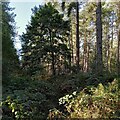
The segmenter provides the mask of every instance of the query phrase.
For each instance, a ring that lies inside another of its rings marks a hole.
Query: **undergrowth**
[[[103,77],[103,82],[101,81],[102,77],[101,78],[93,76],[80,74],[72,74],[74,75],[56,77],[46,80],[32,80],[29,78],[23,77],[19,77],[11,79],[8,85],[3,87],[3,100],[1,104],[3,112],[2,116],[3,116],[2,120],[16,120],[23,119],[27,120],[40,119],[49,119],[64,118],[64,119],[68,118],[72,119],[73,118],[118,118],[120,115],[120,102],[119,97],[120,91],[118,88],[118,84],[120,80],[120,79],[112,79],[112,83],[107,77]]]

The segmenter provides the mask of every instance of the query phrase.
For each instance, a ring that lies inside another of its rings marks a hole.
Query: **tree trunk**
[[[51,55],[52,63],[51,62],[52,66],[52,75],[55,75],[56,74],[55,65],[55,56],[53,51],[51,51]],[[50,41],[51,49],[53,46],[52,37],[51,33],[52,35],[51,30],[49,30],[50,36]]]
[[[117,62],[118,66],[118,76],[120,76],[120,3],[119,1],[118,8],[119,8],[118,11],[118,31],[119,29],[118,34],[118,54],[117,52],[118,55],[117,60],[118,58]]]
[[[118,74],[120,77],[120,31],[119,29],[118,41]]]
[[[85,30],[85,32],[84,45],[84,56],[83,60],[84,58],[83,63],[83,71],[86,72],[87,72],[88,67],[87,58],[87,38],[86,34],[87,34]]]
[[[118,41],[118,74],[120,77],[120,31],[119,29]]]
[[[107,35],[106,39],[107,37],[107,50],[106,48],[107,56],[107,71],[110,71],[109,58],[110,60],[110,45],[109,40],[109,36]]]
[[[71,25],[70,38],[71,44],[70,42],[71,46],[70,44],[71,54],[71,65],[72,65],[74,61],[73,58],[73,36],[72,27],[72,23]]]
[[[51,56],[52,58],[52,74],[55,75],[56,74],[55,67],[55,63],[54,65],[55,61],[54,63],[55,60],[54,53],[53,51]]]
[[[113,50],[113,43],[114,37],[113,39],[114,33],[114,25],[113,27],[114,19],[114,12],[112,15],[111,28],[112,26],[112,33],[110,34],[112,34],[110,46],[110,72],[112,72],[112,62]]]
[[[90,52],[89,54],[90,48],[90,46],[88,42],[87,45],[87,73],[89,70],[89,60]]]
[[[76,64],[78,71],[79,69],[79,59],[80,61],[79,56],[79,2],[77,0],[76,4],[76,8],[77,6],[76,11]]]
[[[102,57],[102,26],[101,13],[102,15],[101,6],[101,0],[98,0],[97,2],[96,17],[96,30],[97,44],[97,73],[98,75],[102,75],[103,68]]]
[[[110,42],[109,38],[109,34],[108,36],[109,32],[109,22],[110,21],[106,20],[106,28],[105,26],[106,32],[106,40],[105,49],[106,47],[105,52],[105,58],[104,58],[106,62],[106,70],[109,71],[110,71],[109,63],[110,55],[110,45],[109,40]]]

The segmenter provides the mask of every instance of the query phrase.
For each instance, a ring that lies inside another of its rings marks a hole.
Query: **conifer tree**
[[[52,74],[55,75],[58,70],[59,72],[59,67],[61,66],[62,68],[60,69],[66,68],[64,67],[68,64],[70,56],[70,52],[68,48],[66,43],[69,35],[69,21],[65,21],[63,20],[63,16],[57,11],[51,3],[48,3],[43,6],[40,6],[35,12],[34,8],[33,11],[34,15],[31,18],[31,22],[27,27],[27,31],[25,35],[24,33],[22,37],[23,45],[23,54],[24,52],[23,59],[23,65],[27,70],[28,71],[29,70],[31,75],[36,74],[35,72],[40,71],[41,66],[42,67],[47,68],[46,70],[50,69],[50,73],[52,70]]]
[[[15,23],[14,25],[15,21],[14,20],[15,14],[11,11],[14,9],[9,7],[9,3],[7,2],[3,2],[1,3],[2,5],[2,67],[3,73],[2,71],[3,77],[3,82],[4,84],[4,80],[16,71],[16,70],[19,66],[19,62],[15,47],[14,46],[15,29]]]

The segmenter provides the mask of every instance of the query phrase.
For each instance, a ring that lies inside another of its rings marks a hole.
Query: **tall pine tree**
[[[4,81],[9,77],[14,73],[16,68],[18,68],[19,64],[18,64],[19,62],[18,57],[16,53],[16,50],[14,46],[14,40],[15,34],[14,29],[15,31],[14,21],[15,23],[14,19],[15,15],[12,11],[14,9],[9,7],[9,3],[7,2],[3,2],[1,3],[2,5],[2,71],[3,79],[3,83],[8,81]]]
[[[69,33],[69,21],[65,21],[63,20],[63,16],[57,11],[51,3],[49,3],[41,7],[33,9],[33,11],[34,15],[31,18],[31,23],[27,26],[27,30],[25,35],[24,33],[21,38],[22,38],[23,44],[23,68],[26,69],[27,73],[28,73],[33,76],[34,75],[39,73],[40,72],[41,74],[41,68],[45,68],[48,72],[50,71],[54,75],[61,69],[67,68],[66,67],[66,65],[69,64],[70,52],[67,46],[67,41]]]

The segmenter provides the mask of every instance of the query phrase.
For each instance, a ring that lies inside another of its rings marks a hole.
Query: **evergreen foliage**
[[[34,15],[31,18],[31,22],[27,27],[27,31],[25,35],[24,33],[22,37],[23,47],[23,67],[29,71],[28,74],[32,75],[38,74],[34,72],[40,71],[43,68],[48,68],[48,71],[46,72],[49,72],[49,69],[52,69],[52,74],[55,75],[57,71],[61,72],[59,67],[62,66],[63,66],[64,68],[65,64],[69,64],[70,58],[70,49],[68,49],[68,47],[66,43],[68,39],[69,31],[69,21],[64,21],[63,18],[62,14],[59,14],[59,13],[54,7],[51,3],[46,4],[46,5],[33,10]]]
[[[15,28],[15,23],[14,19],[15,15],[12,11],[14,9],[9,7],[9,3],[5,2],[0,3],[2,4],[2,74],[3,84],[9,82],[6,79],[12,75],[19,66],[19,62],[18,57],[16,53],[16,48],[15,50],[14,44]]]
[[[119,73],[119,45],[120,41],[119,27],[119,4],[113,3],[107,3],[98,1],[98,4],[86,2],[82,3],[76,2],[69,2],[65,1],[60,4],[55,0],[55,4],[53,0],[41,6],[32,8],[33,13],[30,21],[27,26],[26,31],[21,37],[22,49],[21,61],[19,61],[14,45],[15,35],[15,23],[14,19],[15,15],[13,12],[14,9],[9,7],[9,3],[5,2],[0,3],[2,6],[2,22],[0,22],[2,26],[2,50],[3,54],[2,69],[3,79],[2,102],[0,102],[0,107],[2,107],[2,120],[19,120],[56,119],[83,119],[85,118],[90,119],[94,118],[103,119],[120,119],[120,93],[119,86],[120,82]],[[77,51],[79,48],[79,54]],[[79,56],[81,60],[78,60]]]

